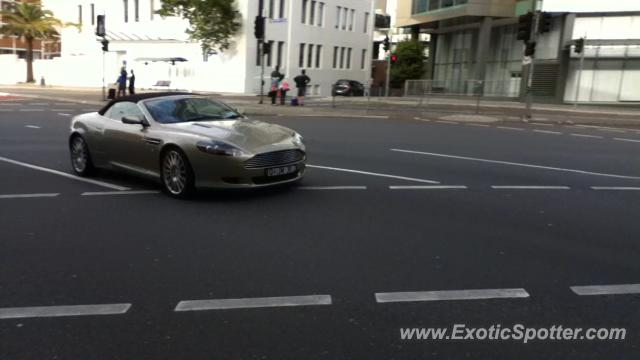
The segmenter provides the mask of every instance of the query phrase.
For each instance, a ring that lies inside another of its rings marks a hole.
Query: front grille
[[[244,167],[248,169],[263,168],[285,165],[301,161],[305,159],[305,153],[298,149],[291,149],[259,154],[244,162]]]

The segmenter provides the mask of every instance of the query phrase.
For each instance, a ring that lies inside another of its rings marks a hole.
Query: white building
[[[128,69],[135,69],[138,87],[147,87],[170,82],[170,88],[193,90],[240,93],[259,93],[261,72],[257,41],[253,35],[254,19],[258,12],[258,0],[237,0],[236,4],[241,16],[241,31],[235,36],[231,49],[204,55],[199,44],[190,41],[185,33],[188,23],[180,18],[162,18],[154,12],[160,8],[160,0],[43,0],[43,5],[64,21],[82,24],[80,30],[72,27],[62,30],[62,53],[59,59],[36,62],[36,77],[44,76],[48,84],[72,86],[102,86],[103,49],[95,33],[95,17],[102,14],[106,16],[107,39],[111,42],[104,61],[107,83],[115,82],[122,62],[126,61]],[[309,90],[310,95],[330,95],[332,83],[340,79],[351,79],[364,82],[370,77],[371,66],[374,0],[265,0],[266,40],[272,43],[272,54],[265,57],[265,79],[276,64],[280,64],[281,70],[290,81],[304,68],[312,80]],[[186,62],[161,61],[171,58],[185,58]]]

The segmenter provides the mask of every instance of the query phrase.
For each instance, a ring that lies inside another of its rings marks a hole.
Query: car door
[[[149,165],[152,161],[157,144],[153,144],[148,141],[149,126],[144,126],[137,124],[126,124],[122,122],[122,118],[126,116],[137,117],[146,117],[138,105],[132,102],[120,102],[115,104],[105,113],[106,121],[104,136],[105,148],[109,154],[111,159],[111,165],[129,170],[151,175],[149,170]]]

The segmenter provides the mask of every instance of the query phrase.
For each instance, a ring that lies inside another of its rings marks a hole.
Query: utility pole
[[[585,36],[577,40],[576,41],[574,49],[575,52],[580,54],[579,70],[578,71],[576,85],[575,93],[574,108],[575,110],[577,108],[578,104],[580,88],[581,78],[583,70],[584,60],[585,55],[584,46],[586,36]]]
[[[102,45],[102,100],[105,101],[107,100],[106,92],[105,71],[105,60],[106,54],[109,50],[108,48],[109,42],[106,38],[106,22],[105,15],[98,15],[97,17],[96,36],[102,37],[101,43]]]
[[[386,55],[386,70],[385,93],[385,97],[389,97],[390,83],[391,58],[391,46],[389,37],[390,33],[390,28],[388,28],[386,37],[384,41],[384,48]]]
[[[528,71],[526,89],[525,97],[526,103],[525,117],[528,119],[532,119],[532,103],[533,101],[532,84],[534,69],[535,54],[530,54],[530,63],[528,66]],[[527,44],[527,48],[533,47],[534,52],[538,35],[538,28],[541,16],[542,0],[534,0],[532,3],[533,19],[531,27],[531,38]]]
[[[264,0],[259,0],[258,7],[258,14],[255,19],[255,28],[254,34],[258,42],[258,55],[260,62],[261,67],[260,84],[260,97],[259,104],[263,104],[264,92],[264,74],[265,70],[264,57],[264,48],[263,50],[265,35],[265,19],[263,15],[264,4]]]

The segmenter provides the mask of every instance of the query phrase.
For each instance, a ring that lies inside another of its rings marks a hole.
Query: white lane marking
[[[94,192],[85,192],[80,195],[83,196],[100,196],[121,195],[133,195],[152,194],[156,194],[160,193],[160,191],[148,190],[136,190],[132,191],[116,191]]]
[[[45,111],[45,109],[19,109],[20,112],[41,112]]]
[[[74,110],[72,109],[52,109],[49,111],[56,112],[71,112]]]
[[[383,119],[387,119],[390,117],[386,115],[350,115],[346,114],[348,115],[339,115],[339,117],[344,118],[364,118]],[[336,117],[336,115],[320,114],[298,114],[294,115],[288,114],[277,114],[278,117],[293,117],[291,116],[300,117]],[[95,109],[93,110],[88,110],[90,111],[96,111]]]
[[[434,122],[444,124],[458,125],[459,124],[458,122],[448,121],[437,120]]]
[[[591,138],[603,139],[603,137],[602,136],[592,135],[580,134],[574,133],[569,134],[572,136],[578,137]]]
[[[38,129],[42,128],[40,126],[30,125],[25,125],[25,127],[34,129]]]
[[[601,191],[640,191],[640,187],[617,187],[597,186],[592,186],[591,188],[592,190]]]
[[[340,168],[331,167],[315,165],[308,165],[307,163],[306,167],[321,169],[354,173],[366,175],[397,179],[418,182],[424,183],[439,184],[439,182],[431,180],[422,179],[407,177],[378,173],[357,170]]]
[[[424,122],[432,122],[432,120],[428,119],[418,118],[420,117],[414,117],[414,120],[416,120]]]
[[[65,113],[58,113],[58,115],[63,116],[71,116],[71,114]]]
[[[534,129],[533,132],[546,134],[561,135],[562,135],[562,132],[553,131],[541,130]]]
[[[127,312],[132,305],[128,303],[123,303],[119,304],[82,305],[58,306],[19,307],[11,308],[0,308],[0,319],[30,318],[37,317],[53,317],[76,316],[107,315],[123,314]]]
[[[394,190],[437,190],[458,189],[467,189],[467,186],[449,185],[435,185],[433,186],[389,186],[389,189]]]
[[[604,285],[582,286],[574,286],[570,287],[573,292],[580,296],[601,295],[626,294],[640,294],[640,284],[619,284],[617,285]]]
[[[61,194],[57,193],[35,193],[33,194],[8,194],[0,195],[0,199],[4,199],[23,198],[30,198],[51,197],[55,197]]]
[[[596,130],[607,132],[625,133],[628,132],[625,130],[616,129],[608,128],[600,128]]]
[[[481,127],[490,127],[490,125],[483,124],[479,124],[467,123],[468,124],[464,124],[468,126]]]
[[[513,127],[501,126],[497,126],[496,128],[500,129],[509,130],[519,131],[523,131],[526,129]]]
[[[570,190],[570,187],[566,186],[534,186],[520,185],[514,186],[509,185],[505,186],[491,186],[492,189],[501,190],[505,189],[522,190]]]
[[[249,308],[278,307],[301,306],[324,305],[332,305],[332,299],[330,295],[309,295],[305,296],[276,297],[256,298],[220,299],[180,301],[173,311],[190,311],[213,310],[238,309]]]
[[[0,161],[1,161],[25,167],[32,169],[41,171],[57,175],[71,179],[88,183],[116,190],[122,191],[126,190],[130,190],[130,188],[125,187],[108,183],[101,181],[85,178],[70,174],[60,171],[42,167],[18,161],[3,157],[0,157]]]
[[[468,157],[435,153],[397,149],[389,149],[392,151],[440,157],[474,161],[506,165],[516,166],[548,170],[576,173],[586,175],[600,176],[607,177],[629,179],[640,180],[640,177],[614,174],[601,173],[579,170],[545,166],[502,161]]]
[[[301,186],[296,188],[296,189],[305,190],[367,190],[367,186]]]
[[[640,140],[629,139],[621,138],[614,138],[613,140],[619,141],[630,142],[640,143]]]
[[[38,106],[47,106],[50,104],[48,103],[27,103],[27,105]]]
[[[512,289],[489,289],[467,290],[424,291],[418,292],[401,292],[375,293],[376,301],[379,303],[402,302],[425,301],[461,300],[491,299],[502,298],[525,298],[530,297],[526,289],[518,288]]]
[[[538,126],[546,126],[551,127],[549,126],[554,126],[554,124],[542,123],[530,123],[531,125]]]

